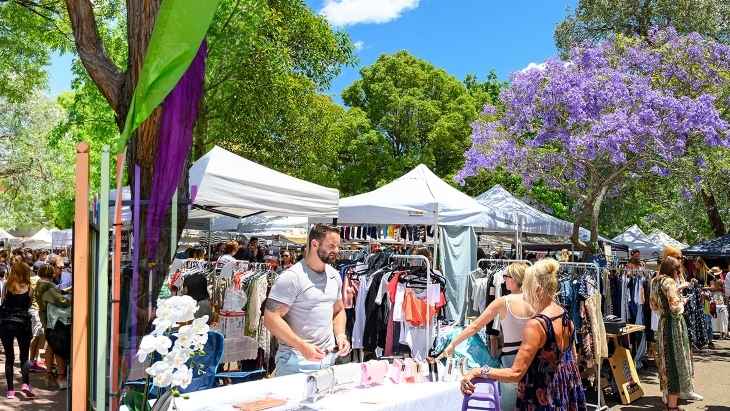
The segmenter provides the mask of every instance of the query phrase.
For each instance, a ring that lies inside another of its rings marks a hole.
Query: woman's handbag
[[[394,359],[391,368],[390,377],[393,382],[397,384],[405,383],[406,373],[407,375],[406,365],[403,359]]]
[[[328,367],[315,372],[308,376],[307,377],[305,388],[305,398],[314,402],[322,395],[331,391],[334,386],[334,371],[332,367]]]
[[[388,361],[380,360],[373,360],[360,364],[361,368],[361,384],[367,387],[373,384],[381,384],[384,380],[388,372],[389,365]]]
[[[334,377],[334,388],[339,388],[348,385],[353,385],[356,381],[356,379],[360,372],[360,363],[350,363],[348,364],[344,364],[336,365],[332,366]]]

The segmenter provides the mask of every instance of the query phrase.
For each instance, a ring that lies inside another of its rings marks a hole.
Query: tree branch
[[[119,94],[124,82],[124,75],[111,59],[105,49],[101,39],[93,10],[93,6],[90,0],[66,0],[67,7],[72,28],[77,51],[84,66],[101,93],[114,111],[118,113],[119,103]]]

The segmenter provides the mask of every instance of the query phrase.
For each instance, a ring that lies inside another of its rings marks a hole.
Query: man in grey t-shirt
[[[346,355],[350,349],[350,344],[345,334],[346,318],[341,294],[342,282],[338,272],[328,264],[334,262],[338,254],[340,241],[339,231],[336,227],[325,224],[317,224],[310,231],[308,241],[308,254],[304,259],[280,274],[272,287],[266,303],[264,315],[264,326],[277,337],[280,343],[275,359],[277,376],[289,375],[303,371],[316,370],[332,365],[337,355]]]

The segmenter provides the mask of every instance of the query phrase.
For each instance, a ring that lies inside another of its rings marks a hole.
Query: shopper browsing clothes
[[[535,312],[524,299],[522,290],[524,277],[527,266],[521,263],[513,263],[508,266],[507,272],[504,276],[506,286],[510,294],[499,298],[492,302],[480,316],[468,326],[451,342],[437,359],[452,356],[456,346],[481,330],[499,314],[501,321],[501,327],[504,334],[504,343],[500,359],[503,367],[508,368],[512,367],[522,340],[525,326]],[[518,386],[516,383],[500,382],[500,407],[502,411],[514,411],[516,402]]]
[[[682,276],[682,268],[679,260],[671,256],[664,257],[657,276],[651,281],[650,304],[651,309],[660,315],[657,336],[657,355],[660,385],[661,390],[669,411],[683,410],[676,405],[681,394],[684,399],[703,400],[702,396],[694,393],[692,380],[693,376],[688,330],[683,316],[686,300],[680,296],[679,292],[683,289],[688,287],[689,283],[683,281],[677,286],[677,282]]]
[[[334,263],[338,254],[340,242],[339,230],[335,227],[325,224],[317,224],[310,231],[308,239],[308,254],[304,259],[283,272],[277,278],[265,303],[264,326],[279,339],[279,347],[275,357],[275,376],[291,375],[302,371],[317,370],[333,365],[337,355],[346,355],[350,349],[350,344],[345,334],[346,316],[342,300],[342,283],[339,273],[327,263]]]
[[[521,344],[513,365],[509,368],[491,369],[487,366],[469,371],[461,382],[461,389],[464,394],[473,394],[475,387],[471,381],[477,377],[489,378],[502,382],[519,382],[515,409],[527,411],[556,410],[569,411],[578,411],[587,410],[585,395],[582,385],[580,373],[574,353],[574,344],[575,330],[569,314],[556,302],[555,297],[558,288],[557,273],[560,267],[558,262],[552,259],[545,259],[526,269],[523,286],[524,298],[538,312],[525,326]]]

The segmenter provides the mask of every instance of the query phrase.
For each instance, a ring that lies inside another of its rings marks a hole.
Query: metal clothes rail
[[[600,268],[597,264],[591,263],[558,262],[561,267],[583,268],[586,271],[592,271],[595,275],[596,285],[594,293],[600,295],[600,283],[601,277],[600,272],[601,272]],[[595,375],[597,390],[597,404],[587,404],[588,406],[593,407],[598,411],[609,410],[608,406],[601,406],[601,376],[600,371],[603,358],[597,358],[596,365],[596,377]]]
[[[431,281],[431,266],[430,262],[427,257],[420,255],[401,255],[389,254],[388,258],[408,260],[416,260],[425,261],[427,268],[427,288]],[[427,323],[426,330],[426,355],[428,356],[433,345],[433,341],[429,340],[432,324]],[[428,314],[428,308],[427,311]]]

